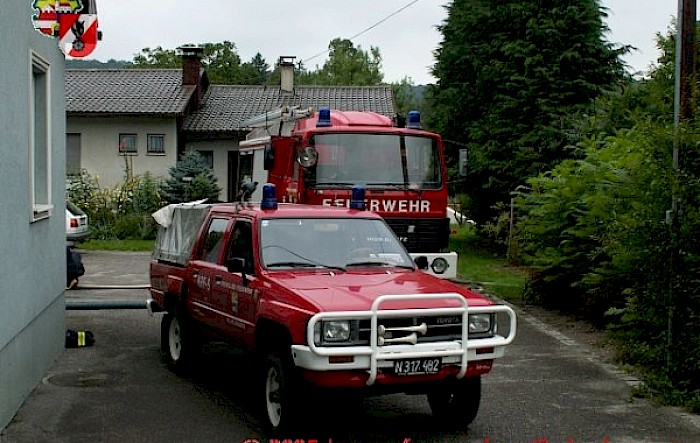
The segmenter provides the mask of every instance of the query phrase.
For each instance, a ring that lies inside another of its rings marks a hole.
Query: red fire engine
[[[259,199],[262,183],[276,184],[278,201],[349,207],[352,186],[361,185],[366,191],[366,207],[384,218],[413,257],[424,256],[428,258],[430,272],[442,278],[456,278],[457,253],[447,251],[449,233],[447,171],[442,140],[438,134],[423,131],[418,111],[409,112],[405,125],[399,125],[389,117],[373,112],[339,111],[322,108],[316,113],[314,109],[282,108],[241,122],[241,128],[251,128],[248,138],[240,143],[237,183],[242,196]]]

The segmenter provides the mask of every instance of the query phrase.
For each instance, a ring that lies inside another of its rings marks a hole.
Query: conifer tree
[[[624,66],[618,57],[629,49],[606,42],[603,18],[607,16],[597,0],[455,0],[447,6],[448,18],[439,28],[443,35],[443,42],[436,52],[436,64],[432,72],[439,81],[430,91],[434,109],[429,125],[446,139],[468,144],[470,174],[456,191],[468,194],[473,206],[470,213],[481,222],[489,217],[490,208],[498,202],[509,201],[511,192],[528,178],[550,169],[561,161],[574,155],[573,144],[577,141],[571,130],[572,123],[602,93],[613,88],[624,75]],[[452,165],[456,164],[457,152],[448,152],[448,159]]]
[[[187,152],[180,161],[170,168],[170,176],[163,187],[163,192],[166,200],[170,203],[178,203],[202,199],[217,200],[221,189],[217,184],[217,179],[213,171],[199,152],[193,150]]]

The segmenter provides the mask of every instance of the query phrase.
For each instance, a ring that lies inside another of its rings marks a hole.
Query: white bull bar
[[[462,378],[466,374],[468,362],[467,357],[469,349],[494,348],[509,345],[515,338],[517,323],[515,312],[509,307],[504,305],[494,305],[469,307],[466,299],[462,295],[455,293],[384,295],[377,298],[368,311],[343,311],[318,313],[310,319],[307,329],[307,342],[312,353],[319,356],[368,356],[370,361],[368,386],[375,382],[378,370],[378,361],[430,357],[445,357],[456,356],[460,358],[458,378]],[[444,315],[462,315],[462,327],[461,340],[437,343],[428,349],[406,350],[406,346],[378,346],[378,318],[421,316],[442,316]],[[369,318],[371,326],[369,346],[333,347],[316,345],[314,336],[315,326],[318,322],[331,319],[361,320]],[[506,312],[510,319],[510,329],[506,337],[496,335],[492,337],[468,340],[468,314],[489,313],[497,313]],[[388,301],[447,300],[457,300],[461,306],[445,308],[422,308],[381,310],[380,305]]]

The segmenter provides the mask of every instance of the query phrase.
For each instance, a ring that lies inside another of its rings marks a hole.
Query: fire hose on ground
[[[126,300],[122,301],[65,301],[65,310],[114,310],[137,309],[148,309],[147,301],[133,301]],[[103,289],[107,290],[114,289],[149,289],[151,285],[144,284],[142,285],[82,285],[78,288],[73,288],[73,290],[80,289]]]
[[[66,301],[65,306],[65,310],[107,310],[130,309],[147,309],[147,304],[145,300],[143,301],[102,301],[76,302]]]

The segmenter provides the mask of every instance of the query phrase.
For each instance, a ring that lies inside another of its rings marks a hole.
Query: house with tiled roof
[[[67,170],[86,169],[90,174],[98,176],[100,185],[110,187],[123,182],[127,174],[139,175],[149,171],[156,176],[168,177],[169,168],[188,150],[197,150],[208,160],[222,189],[220,200],[231,201],[238,191],[239,142],[245,139],[248,129],[241,126],[241,122],[251,117],[286,106],[372,111],[391,116],[395,114],[392,90],[390,86],[357,87],[353,86],[293,86],[293,64],[283,64],[281,86],[210,85],[200,62],[201,49],[187,47],[183,52],[183,68],[172,70],[66,70],[67,127]]]
[[[157,176],[166,176],[170,167],[175,164],[179,152],[184,152],[182,130],[184,118],[199,106],[203,90],[208,87],[208,79],[199,61],[200,51],[183,51],[183,69],[103,70],[66,70],[65,79],[66,111],[67,115],[66,169],[69,174],[84,169],[97,178],[101,186],[111,187],[124,182],[127,176],[140,175],[148,171]]]

